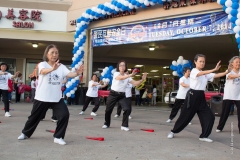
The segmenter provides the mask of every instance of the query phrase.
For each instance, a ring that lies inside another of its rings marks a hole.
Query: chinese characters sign
[[[0,20],[5,17],[6,19],[11,20],[15,20],[15,18],[17,18],[22,21],[13,21],[12,25],[14,26],[12,27],[19,28],[34,28],[34,22],[27,22],[24,20],[30,19],[34,21],[36,21],[41,22],[42,20],[40,16],[41,16],[42,12],[37,10],[38,11],[34,10],[31,10],[30,14],[28,11],[29,10],[23,10],[25,9],[19,10],[19,12],[18,16],[15,15],[18,15],[14,13],[14,9],[8,9],[7,14],[4,16],[0,10]]]
[[[101,29],[92,30],[92,41],[93,47],[100,46],[125,44],[136,43],[154,41],[158,41],[175,39],[179,39],[197,37],[212,36],[216,35],[233,34],[231,23],[228,19],[226,13],[222,12],[214,12],[216,13],[211,13],[199,15],[189,16],[178,18],[162,20],[153,21],[149,22],[134,24]]]

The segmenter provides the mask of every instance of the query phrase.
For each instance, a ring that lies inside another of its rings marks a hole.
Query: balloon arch
[[[165,0],[113,0],[110,2],[105,2],[104,4],[100,4],[96,7],[92,7],[91,9],[87,9],[82,15],[81,17],[77,19],[76,32],[74,38],[74,43],[72,63],[72,71],[74,72],[79,66],[83,64],[84,58],[84,49],[86,42],[87,36],[86,38],[86,33],[89,23],[94,19],[98,19],[107,15],[115,14],[119,12],[141,8],[139,7],[145,8],[150,5],[151,6],[155,5],[156,4],[162,4],[167,1]],[[239,35],[240,29],[240,13],[239,0],[217,0],[218,4],[222,5],[223,9],[228,15],[228,17],[233,24],[233,29],[236,34],[235,36],[237,40],[239,50],[240,48],[240,39]],[[74,95],[76,90],[79,83],[79,77],[74,78],[70,79],[69,80],[66,85],[67,88],[64,93],[67,97],[72,97],[73,99],[75,95]]]

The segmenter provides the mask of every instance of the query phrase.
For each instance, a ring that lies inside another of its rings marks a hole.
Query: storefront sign
[[[199,15],[189,16],[178,18],[154,21],[135,24],[119,26],[108,28],[92,30],[92,41],[93,47],[99,46],[114,45],[126,44],[135,43],[167,40],[188,38],[209,36],[230,34],[234,33],[232,29],[231,23],[228,19],[226,13],[222,12],[215,12],[211,13]]]
[[[93,19],[92,21],[96,21],[108,19],[120,17],[132,15],[135,15],[136,13],[136,9],[133,9],[130,11],[119,12],[115,14],[107,15],[102,18],[97,19]],[[76,25],[76,20],[71,20],[70,23],[70,25]]]
[[[25,9],[19,10],[19,15],[17,18],[14,13],[14,9],[8,9],[7,15],[4,16],[6,19],[10,20],[14,20],[16,18],[20,19],[22,21],[13,21],[12,25],[14,26],[12,27],[19,28],[34,28],[34,22],[21,22],[26,20],[29,19],[40,22],[42,21],[41,17],[40,17],[42,13],[41,11],[31,10],[30,17],[28,17],[28,10],[23,10]],[[3,16],[1,11],[0,12],[0,21]]]

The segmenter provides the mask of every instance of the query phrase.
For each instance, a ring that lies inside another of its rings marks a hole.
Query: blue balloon
[[[233,2],[232,7],[234,9],[238,9],[239,8],[239,4],[237,2]]]
[[[223,11],[224,11],[228,8],[225,6],[222,7]]]
[[[71,98],[75,98],[75,94],[73,94],[72,93]]]
[[[236,40],[239,45],[240,43],[240,38],[239,36]]]
[[[225,6],[225,4],[226,0],[220,0],[220,4],[223,6]]]
[[[240,48],[240,43],[238,46],[239,50]]]
[[[233,3],[237,2],[238,4],[239,0],[232,0]]]
[[[235,24],[235,21],[238,19],[235,17],[231,17],[230,21]]]
[[[231,9],[233,10],[229,13],[233,16],[236,17],[238,13],[238,10],[236,9]]]

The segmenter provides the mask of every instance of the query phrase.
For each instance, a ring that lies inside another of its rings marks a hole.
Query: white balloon
[[[240,19],[237,19],[235,22],[236,25],[240,26]]]
[[[149,4],[148,0],[145,0],[144,3],[144,5],[148,6]]]
[[[75,61],[76,59],[76,57],[72,57],[72,61]]]
[[[156,4],[152,2],[151,3],[150,1],[150,5],[153,6]]]
[[[118,12],[120,10],[116,7],[113,9]]]
[[[234,32],[237,33],[240,31],[240,26],[235,26],[233,29]]]
[[[177,65],[182,64],[182,60],[180,59],[177,60]]]
[[[129,2],[127,1],[125,1],[124,4],[125,6],[129,6]]]
[[[74,68],[72,68],[71,71],[74,72],[77,70]]]
[[[179,59],[182,60],[183,60],[183,56],[179,56]]]
[[[74,90],[75,92],[77,89],[77,87],[75,87]]]
[[[69,86],[72,86],[72,82],[70,80],[68,83]]]
[[[101,73],[101,76],[104,76],[104,73]]]
[[[217,0],[217,3],[220,4],[220,0]]]
[[[79,50],[75,53],[80,54],[81,54],[80,50]]]
[[[78,80],[79,80],[79,76],[78,76],[73,79]]]
[[[76,92],[73,90],[71,90],[70,93],[73,94]]]
[[[107,78],[105,81],[108,82],[111,80]]]
[[[174,76],[178,76],[177,71],[173,71],[172,73]]]
[[[83,51],[83,47],[79,47],[79,50],[80,52]]]
[[[228,14],[230,14],[231,10],[232,12],[232,7],[229,7],[224,11]]]
[[[68,84],[66,84],[66,87],[69,88],[71,86]]]
[[[105,66],[106,70],[110,69],[107,67],[106,67]]]
[[[76,42],[74,42],[74,46],[77,46],[79,44]]]
[[[69,97],[71,96],[71,93],[67,93],[66,96]]]
[[[232,15],[230,13],[228,16],[228,19],[231,19],[232,17]]]
[[[137,0],[141,3],[143,3],[145,1],[143,0]]]
[[[133,9],[133,6],[130,2],[129,7],[131,9]]]
[[[80,28],[81,27],[81,23],[77,23],[77,25],[76,26]]]
[[[71,82],[74,83],[77,81],[74,79],[72,79]]]
[[[188,63],[188,60],[183,60],[183,65]]]
[[[235,35],[235,38],[238,38],[239,36],[239,34],[237,32]]]
[[[177,66],[177,62],[176,61],[172,61],[172,65]]]
[[[102,13],[104,16],[106,13],[106,11],[102,10],[101,14]]]
[[[238,19],[240,19],[240,13],[238,13],[237,16]]]
[[[227,7],[231,7],[232,5],[232,1],[231,0],[227,0],[225,3],[226,8]]]

